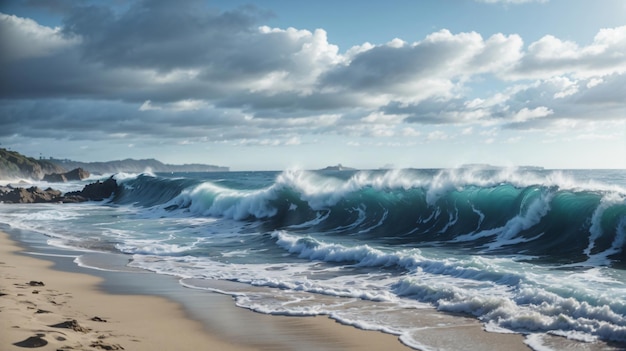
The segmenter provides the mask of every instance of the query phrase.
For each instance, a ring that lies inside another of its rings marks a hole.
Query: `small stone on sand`
[[[32,336],[22,341],[14,343],[13,345],[20,347],[27,348],[35,348],[42,347],[48,344],[48,342],[39,335],[43,334],[39,334],[35,336]]]

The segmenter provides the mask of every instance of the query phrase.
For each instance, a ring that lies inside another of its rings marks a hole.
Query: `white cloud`
[[[290,138],[284,142],[284,145],[300,145],[301,143],[301,141],[299,137],[293,136],[295,137]]]
[[[419,131],[413,128],[409,127],[406,127],[402,129],[401,134],[402,136],[409,137],[418,137],[422,135],[423,134]]]
[[[509,79],[546,79],[557,76],[570,75],[579,79],[597,78],[613,74],[621,74],[626,72],[626,26],[613,28],[601,29],[595,37],[592,44],[582,47],[571,41],[563,41],[551,35],[547,35],[535,42],[530,44],[526,54],[512,70],[502,73]]]
[[[579,91],[578,82],[574,80],[570,80],[569,78],[565,77],[556,77],[549,80],[556,87],[560,90],[553,95],[555,99],[565,98],[566,97],[575,94]]]
[[[512,122],[525,122],[529,120],[538,118],[545,117],[554,113],[553,111],[544,106],[542,106],[532,109],[530,109],[525,107],[523,108],[512,116]]]
[[[32,19],[18,17],[14,15],[9,15],[0,13],[0,50],[2,53],[0,56],[0,62],[12,61],[29,58],[46,56],[70,46],[78,44],[80,41],[77,37],[71,38],[65,37],[61,32],[61,28],[52,28],[40,25]]]
[[[546,35],[539,40],[529,45],[528,50],[528,55],[541,60],[551,60],[576,59],[580,57],[581,55],[580,49],[576,43],[569,41],[563,41],[551,35]]]
[[[505,67],[511,67],[521,56],[522,40],[518,35],[505,36],[499,33],[484,41],[480,34],[474,32],[454,34],[445,29],[429,35],[422,41],[409,44],[398,40],[385,44],[376,46],[351,54],[348,60],[333,67],[323,76],[321,82],[324,86],[333,87],[339,92],[356,91],[363,93],[363,98],[369,100],[373,97],[386,97],[388,101],[400,101],[404,103],[415,103],[436,96],[451,98],[455,95],[458,82],[477,74],[488,73],[495,73]]]
[[[340,55],[338,46],[329,43],[326,31],[322,29],[317,29],[313,32],[293,28],[283,29],[260,26],[259,35],[252,39],[258,42],[253,46],[258,48],[258,52],[251,52],[247,54],[256,56],[265,60],[282,60],[286,64],[246,83],[252,92],[261,91],[273,94],[289,91],[295,91],[301,94],[311,94],[319,75],[345,59]]]
[[[436,141],[447,140],[449,139],[449,135],[442,131],[438,130],[436,131],[430,132],[427,136],[427,140],[430,141]]]
[[[505,143],[510,144],[514,144],[518,143],[523,139],[519,136],[515,136],[517,137],[511,137],[506,140]]]
[[[398,124],[406,117],[401,115],[388,114],[378,111],[371,113],[361,119],[362,121],[367,123],[382,124]]]
[[[161,107],[153,106],[151,102],[151,100],[147,100],[140,106],[139,111],[145,111],[158,110],[162,109]]]
[[[592,88],[598,85],[603,83],[604,81],[603,79],[599,78],[593,78],[589,80],[586,86],[588,88]]]
[[[194,111],[199,110],[208,106],[207,102],[202,100],[190,99],[186,99],[184,100],[180,100],[170,104],[169,108],[175,111]]]
[[[485,136],[492,136],[492,137],[497,135],[499,131],[499,129],[497,128],[490,128],[492,129],[483,130],[479,133],[480,135]]]
[[[466,127],[468,128],[463,129],[461,133],[463,135],[472,135],[473,133],[473,127]]]

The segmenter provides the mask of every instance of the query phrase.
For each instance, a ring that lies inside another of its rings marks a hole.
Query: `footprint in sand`
[[[108,344],[99,340],[90,344],[90,347],[106,350],[125,350],[123,347],[117,344]]]

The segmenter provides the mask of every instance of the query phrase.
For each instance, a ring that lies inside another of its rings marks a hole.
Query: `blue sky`
[[[255,1],[26,1],[0,2],[0,144],[23,153],[87,161],[102,161],[127,158],[155,158],[168,163],[208,163],[229,166],[234,170],[276,170],[290,167],[319,168],[339,163],[359,168],[400,167],[452,167],[467,163],[488,163],[498,165],[536,165],[551,168],[626,168],[626,2],[619,0],[558,0],[330,1],[302,2],[281,0]]]

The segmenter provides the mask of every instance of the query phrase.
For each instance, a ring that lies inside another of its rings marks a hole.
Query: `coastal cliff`
[[[39,160],[25,156],[17,152],[8,150],[4,148],[0,148],[0,179],[16,179],[23,178],[41,180],[46,174],[59,173],[64,173],[68,171],[65,168],[57,164],[44,160]]]

